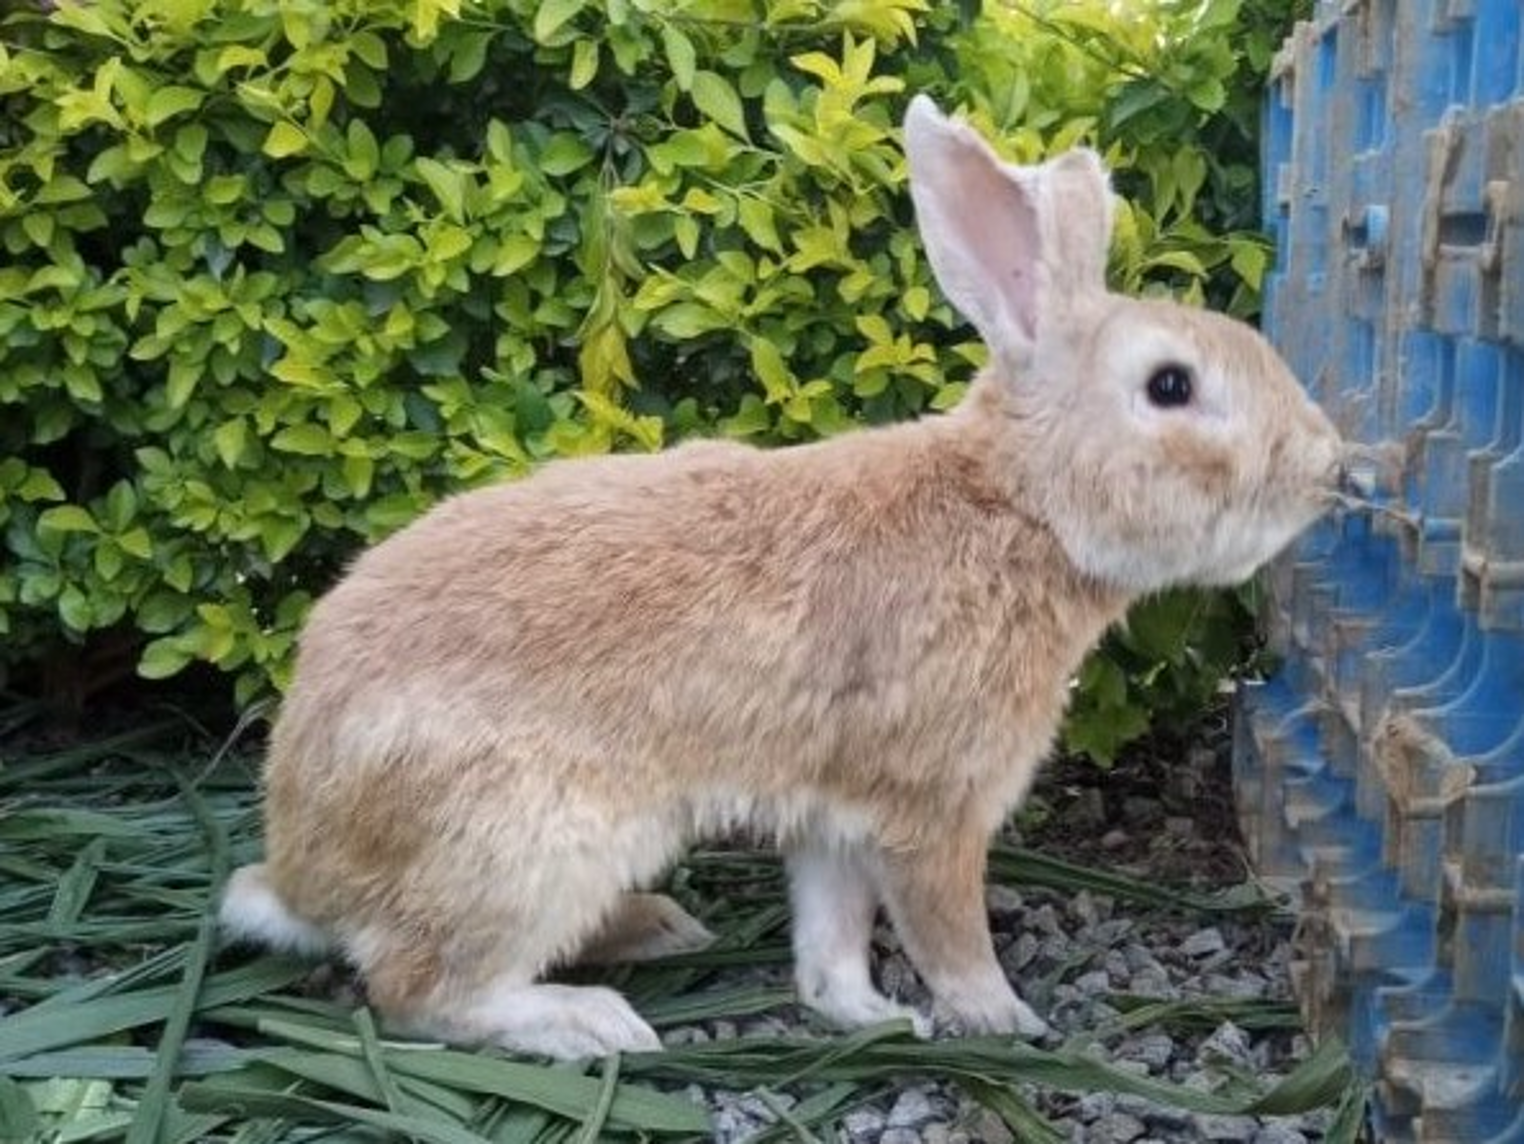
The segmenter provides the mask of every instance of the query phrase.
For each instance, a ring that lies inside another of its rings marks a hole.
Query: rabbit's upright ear
[[[1103,290],[1112,208],[1107,174],[1094,152],[1076,149],[1038,166],[1024,167],[1004,163],[968,124],[944,117],[929,98],[917,95],[910,104],[903,127],[910,185],[922,240],[937,279],[948,299],[972,322],[992,351],[1012,365],[1024,364],[1041,333],[1044,312],[1064,307],[1078,294]]]

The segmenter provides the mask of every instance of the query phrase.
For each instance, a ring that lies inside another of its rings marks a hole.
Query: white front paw
[[[938,1019],[966,1035],[993,1034],[1014,1034],[1024,1039],[1033,1040],[1043,1037],[1050,1031],[1049,1025],[1002,980],[997,985],[944,989],[937,992],[935,1010]]]
[[[798,981],[798,990],[801,1002],[817,1012],[839,1027],[853,1029],[894,1020],[910,1020],[916,1036],[926,1038],[932,1034],[932,1021],[914,1008],[894,1002],[869,985],[844,982],[818,978],[810,981]]]

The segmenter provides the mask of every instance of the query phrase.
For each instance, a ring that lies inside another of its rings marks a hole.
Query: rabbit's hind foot
[[[576,958],[579,963],[593,965],[648,961],[704,950],[716,939],[714,934],[670,897],[660,894],[631,892],[623,894],[598,932],[582,949]]]

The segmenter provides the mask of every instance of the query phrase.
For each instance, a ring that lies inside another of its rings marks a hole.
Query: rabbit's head
[[[1011,475],[1083,572],[1137,593],[1182,583],[1225,584],[1245,579],[1333,502],[1346,451],[1338,434],[1262,336],[1242,322],[1172,302],[1129,298],[1108,292],[1104,281],[1113,210],[1107,175],[1096,153],[1077,148],[1031,168],[1003,163],[972,127],[945,118],[927,97],[915,98],[905,119],[905,144],[919,229],[933,270],[947,298],[973,323],[990,351],[990,365],[970,400],[972,415],[994,419]]]

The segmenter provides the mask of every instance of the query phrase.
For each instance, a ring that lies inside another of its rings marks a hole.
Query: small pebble
[[[1075,980],[1074,985],[1083,996],[1090,997],[1110,992],[1111,988],[1111,979],[1109,974],[1103,970],[1087,972]]]
[[[1299,1130],[1284,1123],[1272,1121],[1261,1126],[1252,1138],[1251,1144],[1307,1144],[1307,1136]]]
[[[1127,1114],[1117,1113],[1088,1127],[1084,1137],[1086,1144],[1129,1144],[1146,1135],[1148,1128],[1141,1120]]]
[[[998,1115],[986,1109],[980,1109],[967,1124],[966,1128],[968,1144],[1014,1144],[1015,1138],[1010,1129]]]
[[[1217,1027],[1198,1049],[1196,1058],[1203,1063],[1218,1061],[1243,1068],[1252,1066],[1252,1048],[1249,1036],[1243,1029],[1230,1021],[1225,1021]]]
[[[1003,959],[1004,963],[1011,969],[1021,970],[1031,963],[1039,951],[1039,939],[1030,932],[1023,931],[1009,947]]]
[[[1087,1123],[1109,1117],[1113,1114],[1117,1098],[1114,1094],[1107,1092],[1091,1092],[1079,1097],[1076,1108],[1077,1116]]]
[[[1138,1037],[1126,1043],[1122,1051],[1127,1058],[1144,1062],[1152,1072],[1164,1069],[1174,1057],[1177,1048],[1173,1038],[1163,1033],[1150,1033]]]
[[[1226,944],[1222,934],[1217,927],[1208,927],[1192,934],[1180,944],[1179,949],[1181,954],[1194,959],[1202,958],[1225,951]]]
[[[1258,1129],[1258,1125],[1252,1117],[1203,1114],[1198,1113],[1191,1116],[1191,1123],[1201,1138],[1208,1141],[1241,1144],[1252,1139]]]
[[[1125,847],[1131,840],[1130,835],[1119,827],[1106,832],[1100,839],[1100,845],[1103,850],[1114,851]]]
[[[923,1088],[911,1087],[900,1093],[889,1113],[887,1123],[891,1128],[913,1127],[924,1123],[933,1117],[934,1111],[927,1093]]]
[[[855,1140],[877,1140],[885,1127],[885,1116],[880,1110],[869,1107],[852,1110],[843,1118],[842,1125],[849,1137]]]

